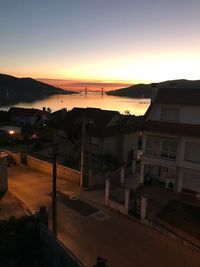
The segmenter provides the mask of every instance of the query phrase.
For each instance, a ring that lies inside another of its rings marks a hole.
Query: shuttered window
[[[161,137],[157,136],[147,136],[146,143],[146,154],[152,155],[160,157],[172,159],[176,159],[177,147],[177,140],[172,138]]]
[[[185,148],[185,160],[190,161],[196,162],[199,163],[200,161],[200,144],[198,143],[187,142]]]

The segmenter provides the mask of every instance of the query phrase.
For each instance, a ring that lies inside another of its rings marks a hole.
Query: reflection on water
[[[95,93],[89,93],[86,95],[82,94],[70,95],[57,95],[38,101],[31,103],[20,103],[14,106],[34,108],[42,109],[42,107],[50,107],[53,112],[62,108],[66,108],[69,110],[75,107],[94,107],[109,110],[114,110],[118,111],[123,114],[127,109],[132,114],[139,115],[143,115],[147,109],[150,103],[150,99],[139,99],[111,96],[106,95],[102,95]]]

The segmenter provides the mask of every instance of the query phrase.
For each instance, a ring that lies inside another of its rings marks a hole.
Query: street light
[[[15,133],[15,131],[13,130],[9,130],[8,134],[9,132],[9,135],[14,135]]]
[[[52,165],[53,169],[52,170],[53,181],[52,182],[52,231],[54,235],[55,238],[57,238],[57,153],[56,144],[54,141],[53,146],[53,150]]]
[[[82,123],[82,129],[81,140],[82,138],[81,147],[81,159],[80,174],[80,187],[82,188],[84,185],[84,168],[85,152],[85,115],[83,112]]]
[[[51,202],[52,208],[52,232],[55,239],[57,239],[57,151],[56,136],[56,132],[57,131],[53,130],[53,137],[52,150],[52,154],[49,150],[49,154],[51,155],[52,159],[52,204]]]

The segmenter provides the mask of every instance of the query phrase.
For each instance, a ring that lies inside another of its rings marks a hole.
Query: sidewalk
[[[155,265],[165,267],[171,266],[182,267],[194,267],[199,266],[200,262],[199,253],[183,246],[179,243],[174,241],[159,233],[151,228],[130,219],[132,218],[120,214],[104,206],[104,189],[92,191],[86,190],[82,190],[75,184],[58,179],[58,186],[57,190],[64,191],[66,195],[76,198],[77,197],[99,211],[91,213],[87,216],[82,215],[79,209],[80,207],[91,208],[78,201],[69,205],[69,200],[63,198],[58,201],[58,236],[63,242],[86,266],[94,266],[97,256],[101,256],[107,258],[109,267],[122,267],[143,266],[147,266],[151,267]],[[46,206],[51,208],[51,197],[49,196],[52,192],[52,176],[43,174],[23,167],[16,166],[9,169],[9,182],[10,190],[34,212],[42,205]],[[151,256],[157,251],[156,258]]]
[[[189,204],[195,207],[199,207],[200,209],[200,201],[195,200],[190,198],[187,198],[182,195],[166,189],[162,187],[158,186],[146,185],[141,188],[139,193],[147,197],[148,201],[147,208],[147,219],[153,222],[158,224],[158,225],[180,237],[194,244],[199,247],[200,247],[200,239],[191,235],[191,234],[181,229],[177,226],[171,224],[162,218],[160,216],[161,213],[166,206],[167,206],[170,201],[174,200],[178,202],[183,203]],[[185,218],[186,214],[182,217],[183,222],[185,219],[186,221],[192,219],[190,218]],[[178,212],[182,212],[184,211],[180,211]],[[192,228],[192,223],[191,226]]]

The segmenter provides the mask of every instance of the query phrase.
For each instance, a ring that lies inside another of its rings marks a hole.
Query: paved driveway
[[[95,192],[90,192],[94,199],[92,202],[98,210],[102,210],[102,214],[98,211],[88,216],[83,216],[75,210],[62,202],[58,202],[58,236],[74,253],[86,266],[90,267],[94,265],[97,256],[102,256],[108,259],[108,263],[110,267],[140,267],[144,266],[153,267],[157,266],[162,267],[195,267],[200,266],[200,253],[197,252],[183,246],[177,242],[166,237],[146,226],[133,221],[126,217],[117,213],[104,208],[95,201]],[[33,211],[37,210],[41,204],[50,207],[51,199],[49,195],[51,191],[51,177],[22,167],[16,166],[9,169],[9,190],[25,203],[27,207]],[[79,187],[59,179],[58,184],[58,189],[68,194],[79,194]],[[90,193],[86,191],[87,199]],[[84,199],[84,193],[81,193],[81,194]]]

